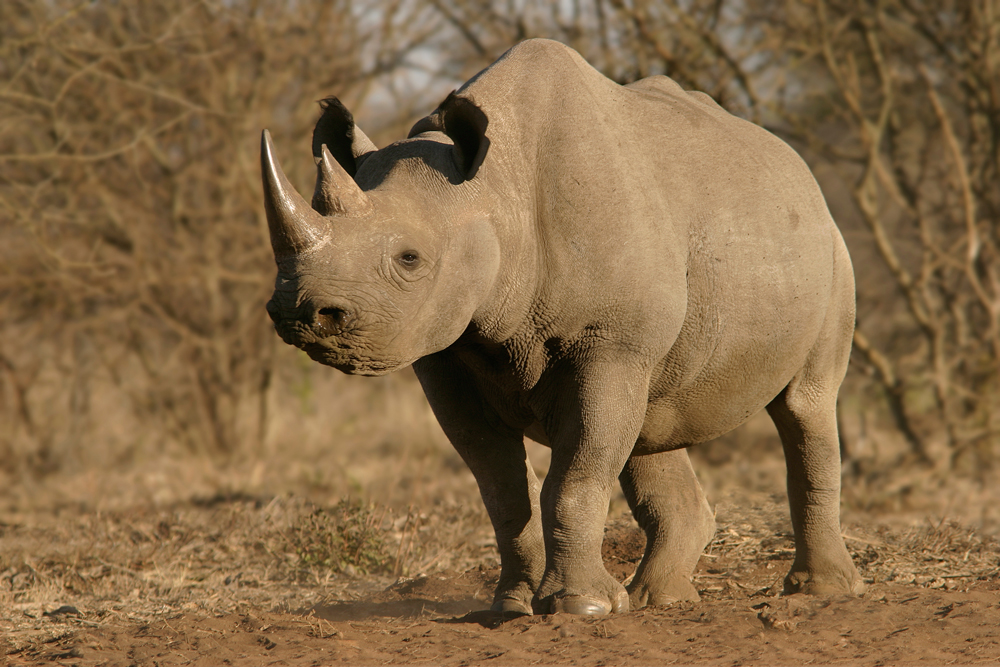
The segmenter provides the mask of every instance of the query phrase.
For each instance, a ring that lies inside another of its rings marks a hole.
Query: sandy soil
[[[312,616],[261,612],[207,617],[181,613],[149,624],[110,623],[94,627],[68,627],[49,642],[33,644],[7,656],[8,664],[145,665],[292,664],[413,664],[466,665],[483,663],[511,665],[534,664],[614,665],[677,664],[808,664],[812,663],[885,664],[995,664],[1000,658],[1000,634],[996,591],[926,591],[903,586],[880,586],[866,599],[789,599],[713,600],[667,608],[652,608],[600,620],[557,615],[519,618],[502,623],[488,612],[455,613],[462,608],[485,606],[479,599],[450,600],[471,577],[458,575],[406,591],[394,602],[355,602],[316,611]]]
[[[700,561],[694,580],[703,601],[594,619],[552,615],[503,620],[487,611],[499,568],[493,534],[471,475],[445,441],[433,446],[402,436],[381,447],[340,447],[318,452],[290,452],[270,459],[248,456],[215,467],[191,457],[61,473],[39,480],[24,478],[0,488],[0,665],[253,665],[398,664],[487,665],[810,664],[843,663],[868,665],[1000,663],[1000,480],[984,475],[978,480],[889,463],[858,448],[845,473],[843,512],[845,541],[870,589],[863,599],[784,597],[777,595],[793,554],[779,443],[767,423],[693,450],[695,465],[717,514],[717,534]],[[611,503],[604,545],[605,564],[616,578],[629,579],[645,544],[620,494]],[[528,453],[540,476],[545,474],[548,451],[532,444]],[[315,483],[320,470],[344,476],[346,483]]]
[[[296,497],[269,499],[221,498],[163,509],[135,508],[101,514],[68,510],[21,515],[1,526],[0,663],[11,665],[62,664],[66,665],[373,664],[510,665],[533,664],[626,665],[667,664],[960,664],[1000,662],[1000,545],[964,526],[946,521],[905,529],[847,524],[844,536],[871,589],[863,599],[777,596],[792,554],[784,507],[768,497],[733,497],[717,504],[719,532],[700,563],[694,580],[704,600],[595,619],[557,615],[502,619],[486,610],[498,572],[485,515],[457,506],[439,508],[419,521],[411,514],[353,508],[384,541],[378,546],[396,568],[405,550],[426,575],[362,574],[354,566],[305,563],[303,541],[322,529],[315,505]],[[610,572],[624,581],[641,556],[644,538],[624,512],[608,523],[603,553]]]

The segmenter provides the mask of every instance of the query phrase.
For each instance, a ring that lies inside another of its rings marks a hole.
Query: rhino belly
[[[819,335],[829,302],[824,299],[803,299],[793,292],[780,294],[762,286],[753,308],[740,305],[729,307],[717,301],[699,310],[696,304],[669,354],[661,362],[651,380],[646,416],[636,446],[636,454],[673,450],[713,439],[738,427],[772,401],[802,368]]]
[[[737,428],[762,409],[786,386],[791,378],[783,375],[773,375],[751,383],[710,383],[693,387],[682,396],[661,397],[650,400],[641,432],[634,449],[634,455],[649,454],[684,448],[716,438]]]

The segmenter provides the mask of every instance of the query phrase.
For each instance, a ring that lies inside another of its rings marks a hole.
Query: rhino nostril
[[[337,321],[345,321],[349,319],[346,309],[328,307],[319,309],[319,315]]]
[[[351,319],[351,315],[349,311],[341,308],[331,307],[325,307],[318,311],[317,323],[323,330],[335,333],[341,333]]]

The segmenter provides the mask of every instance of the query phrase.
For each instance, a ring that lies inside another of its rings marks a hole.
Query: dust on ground
[[[300,497],[223,497],[187,502],[168,508],[136,508],[99,514],[72,510],[28,516],[3,524],[0,628],[2,660],[11,665],[417,664],[640,664],[991,663],[1000,661],[1000,544],[960,524],[946,521],[903,529],[846,524],[846,541],[870,589],[865,598],[778,596],[793,551],[785,508],[770,497],[734,496],[717,504],[718,533],[700,563],[694,579],[703,601],[646,609],[599,619],[556,615],[503,619],[487,610],[499,570],[486,516],[477,506],[440,506],[421,514],[349,503],[321,509]],[[624,512],[607,526],[603,555],[609,571],[622,581],[633,573],[646,539]],[[345,562],[323,561],[322,542],[339,530],[341,548],[347,544],[343,528],[369,531],[370,540],[357,539]],[[416,576],[398,575],[405,562]]]
[[[869,589],[864,598],[779,596],[793,553],[779,444],[768,431],[743,430],[737,445],[711,444],[691,452],[716,516],[718,531],[702,557],[693,580],[703,600],[595,619],[556,615],[503,619],[487,611],[499,572],[494,536],[471,475],[448,448],[360,452],[352,465],[352,487],[302,487],[298,477],[269,483],[259,461],[232,462],[214,479],[189,461],[153,461],[148,468],[82,472],[0,489],[0,665],[190,665],[248,664],[635,665],[660,664],[1000,664],[1000,552],[996,480],[962,478],[934,471],[900,470],[855,456],[862,469],[846,472],[842,534]],[[607,569],[622,582],[632,575],[646,543],[619,493],[611,502],[603,553]],[[528,452],[540,476],[545,474],[547,450],[531,445]]]

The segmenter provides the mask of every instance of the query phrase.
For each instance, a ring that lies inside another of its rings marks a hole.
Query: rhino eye
[[[405,268],[408,269],[414,269],[420,264],[420,258],[416,251],[408,250],[400,254],[397,258],[397,262]]]

